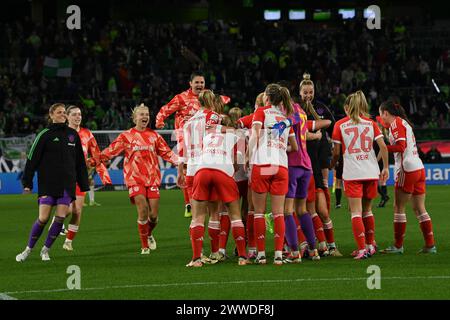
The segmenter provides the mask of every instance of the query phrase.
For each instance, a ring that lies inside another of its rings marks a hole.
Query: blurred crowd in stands
[[[243,23],[215,21],[190,24],[152,24],[143,20],[102,23],[94,19],[82,22],[81,30],[67,30],[65,22],[36,25],[26,18],[21,22],[0,24],[0,135],[20,135],[40,131],[45,125],[45,117],[49,104],[58,101],[83,107],[84,125],[92,130],[120,130],[130,126],[130,110],[137,103],[143,102],[151,108],[153,117],[175,94],[188,89],[189,74],[194,70],[204,70],[207,88],[232,97],[230,107],[239,106],[247,113],[252,112],[256,95],[270,82],[285,81],[294,96],[298,96],[298,85],[305,71],[310,73],[316,87],[316,97],[329,106],[338,118],[343,115],[342,105],[347,94],[361,88],[368,97],[372,114],[376,113],[380,102],[390,96],[397,96],[417,128],[449,128],[449,118],[450,48],[449,29],[440,32],[431,24],[419,26],[410,19],[384,21],[381,30],[368,30],[364,22],[349,21],[335,25],[319,23],[269,22],[250,21]],[[71,77],[46,77],[43,73],[43,64],[45,57],[73,59]],[[437,93],[432,83],[433,78],[442,93]]]

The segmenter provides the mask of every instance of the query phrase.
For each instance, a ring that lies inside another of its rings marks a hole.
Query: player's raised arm
[[[126,138],[123,133],[122,133],[105,149],[101,152],[100,157],[101,162],[105,162],[119,155],[120,154],[125,151],[127,143],[126,142]]]
[[[164,127],[165,123],[164,124],[165,119],[169,117],[172,114],[178,111],[181,107],[180,96],[176,95],[170,102],[162,107],[161,108],[156,117],[156,122],[155,126],[157,129],[161,129]]]

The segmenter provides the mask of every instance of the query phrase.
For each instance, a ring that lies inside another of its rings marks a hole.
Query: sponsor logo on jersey
[[[153,148],[150,146],[133,146],[132,151],[147,151],[145,150],[153,151]]]

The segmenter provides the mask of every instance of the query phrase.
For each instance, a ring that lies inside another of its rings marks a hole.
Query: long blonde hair
[[[221,124],[227,127],[234,127],[234,126],[231,119],[229,115],[223,114],[221,114]]]
[[[214,98],[214,106],[212,110],[219,114],[223,114],[225,106],[225,105],[222,98],[219,94],[216,94]]]
[[[255,101],[255,108],[260,107],[264,107],[264,102],[263,98],[264,96],[264,92],[261,92],[257,97]]]
[[[201,91],[198,97],[200,104],[203,108],[211,110],[215,110],[216,108],[216,104],[215,106],[216,101],[215,98],[216,100],[215,94],[210,90],[204,90],[202,91]]]
[[[364,94],[360,89],[354,93],[349,95],[346,99],[345,104],[344,102],[344,107],[348,115],[354,123],[360,123],[360,117],[363,116],[368,117],[368,104]]]
[[[305,106],[304,104],[304,109],[307,114],[311,114],[314,118],[316,120],[322,119],[320,117],[315,110],[311,102],[312,101],[306,101]]]

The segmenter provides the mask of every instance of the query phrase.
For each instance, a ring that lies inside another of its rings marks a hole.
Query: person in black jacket
[[[56,103],[51,106],[49,110],[50,123],[48,127],[41,131],[36,138],[29,152],[22,180],[25,193],[30,193],[33,187],[33,177],[36,170],[38,174],[38,193],[39,215],[31,230],[27,247],[24,251],[16,256],[16,261],[20,262],[26,260],[42,233],[49,219],[53,207],[56,206],[55,220],[49,229],[47,238],[40,254],[43,261],[51,260],[47,252],[61,231],[65,217],[68,213],[69,205],[76,199],[75,192],[76,182],[82,191],[89,191],[89,186],[86,165],[79,135],[75,130],[67,126],[65,108],[64,104]]]
[[[310,202],[308,210],[312,211],[313,209],[317,212],[309,212],[312,216],[317,238],[319,239],[319,254],[322,256],[332,255],[333,256],[342,256],[336,246],[334,236],[334,230],[330,214],[330,196],[328,186],[328,169],[331,159],[331,144],[329,140],[333,130],[335,119],[327,106],[320,102],[314,99],[315,91],[313,82],[310,78],[309,74],[305,73],[299,87],[302,107],[308,115],[308,120],[313,120],[326,119],[331,121],[331,125],[326,128],[322,129],[322,138],[319,140],[311,140],[307,141],[307,150],[310,157],[313,169],[313,176],[315,184],[316,199],[314,208]]]

